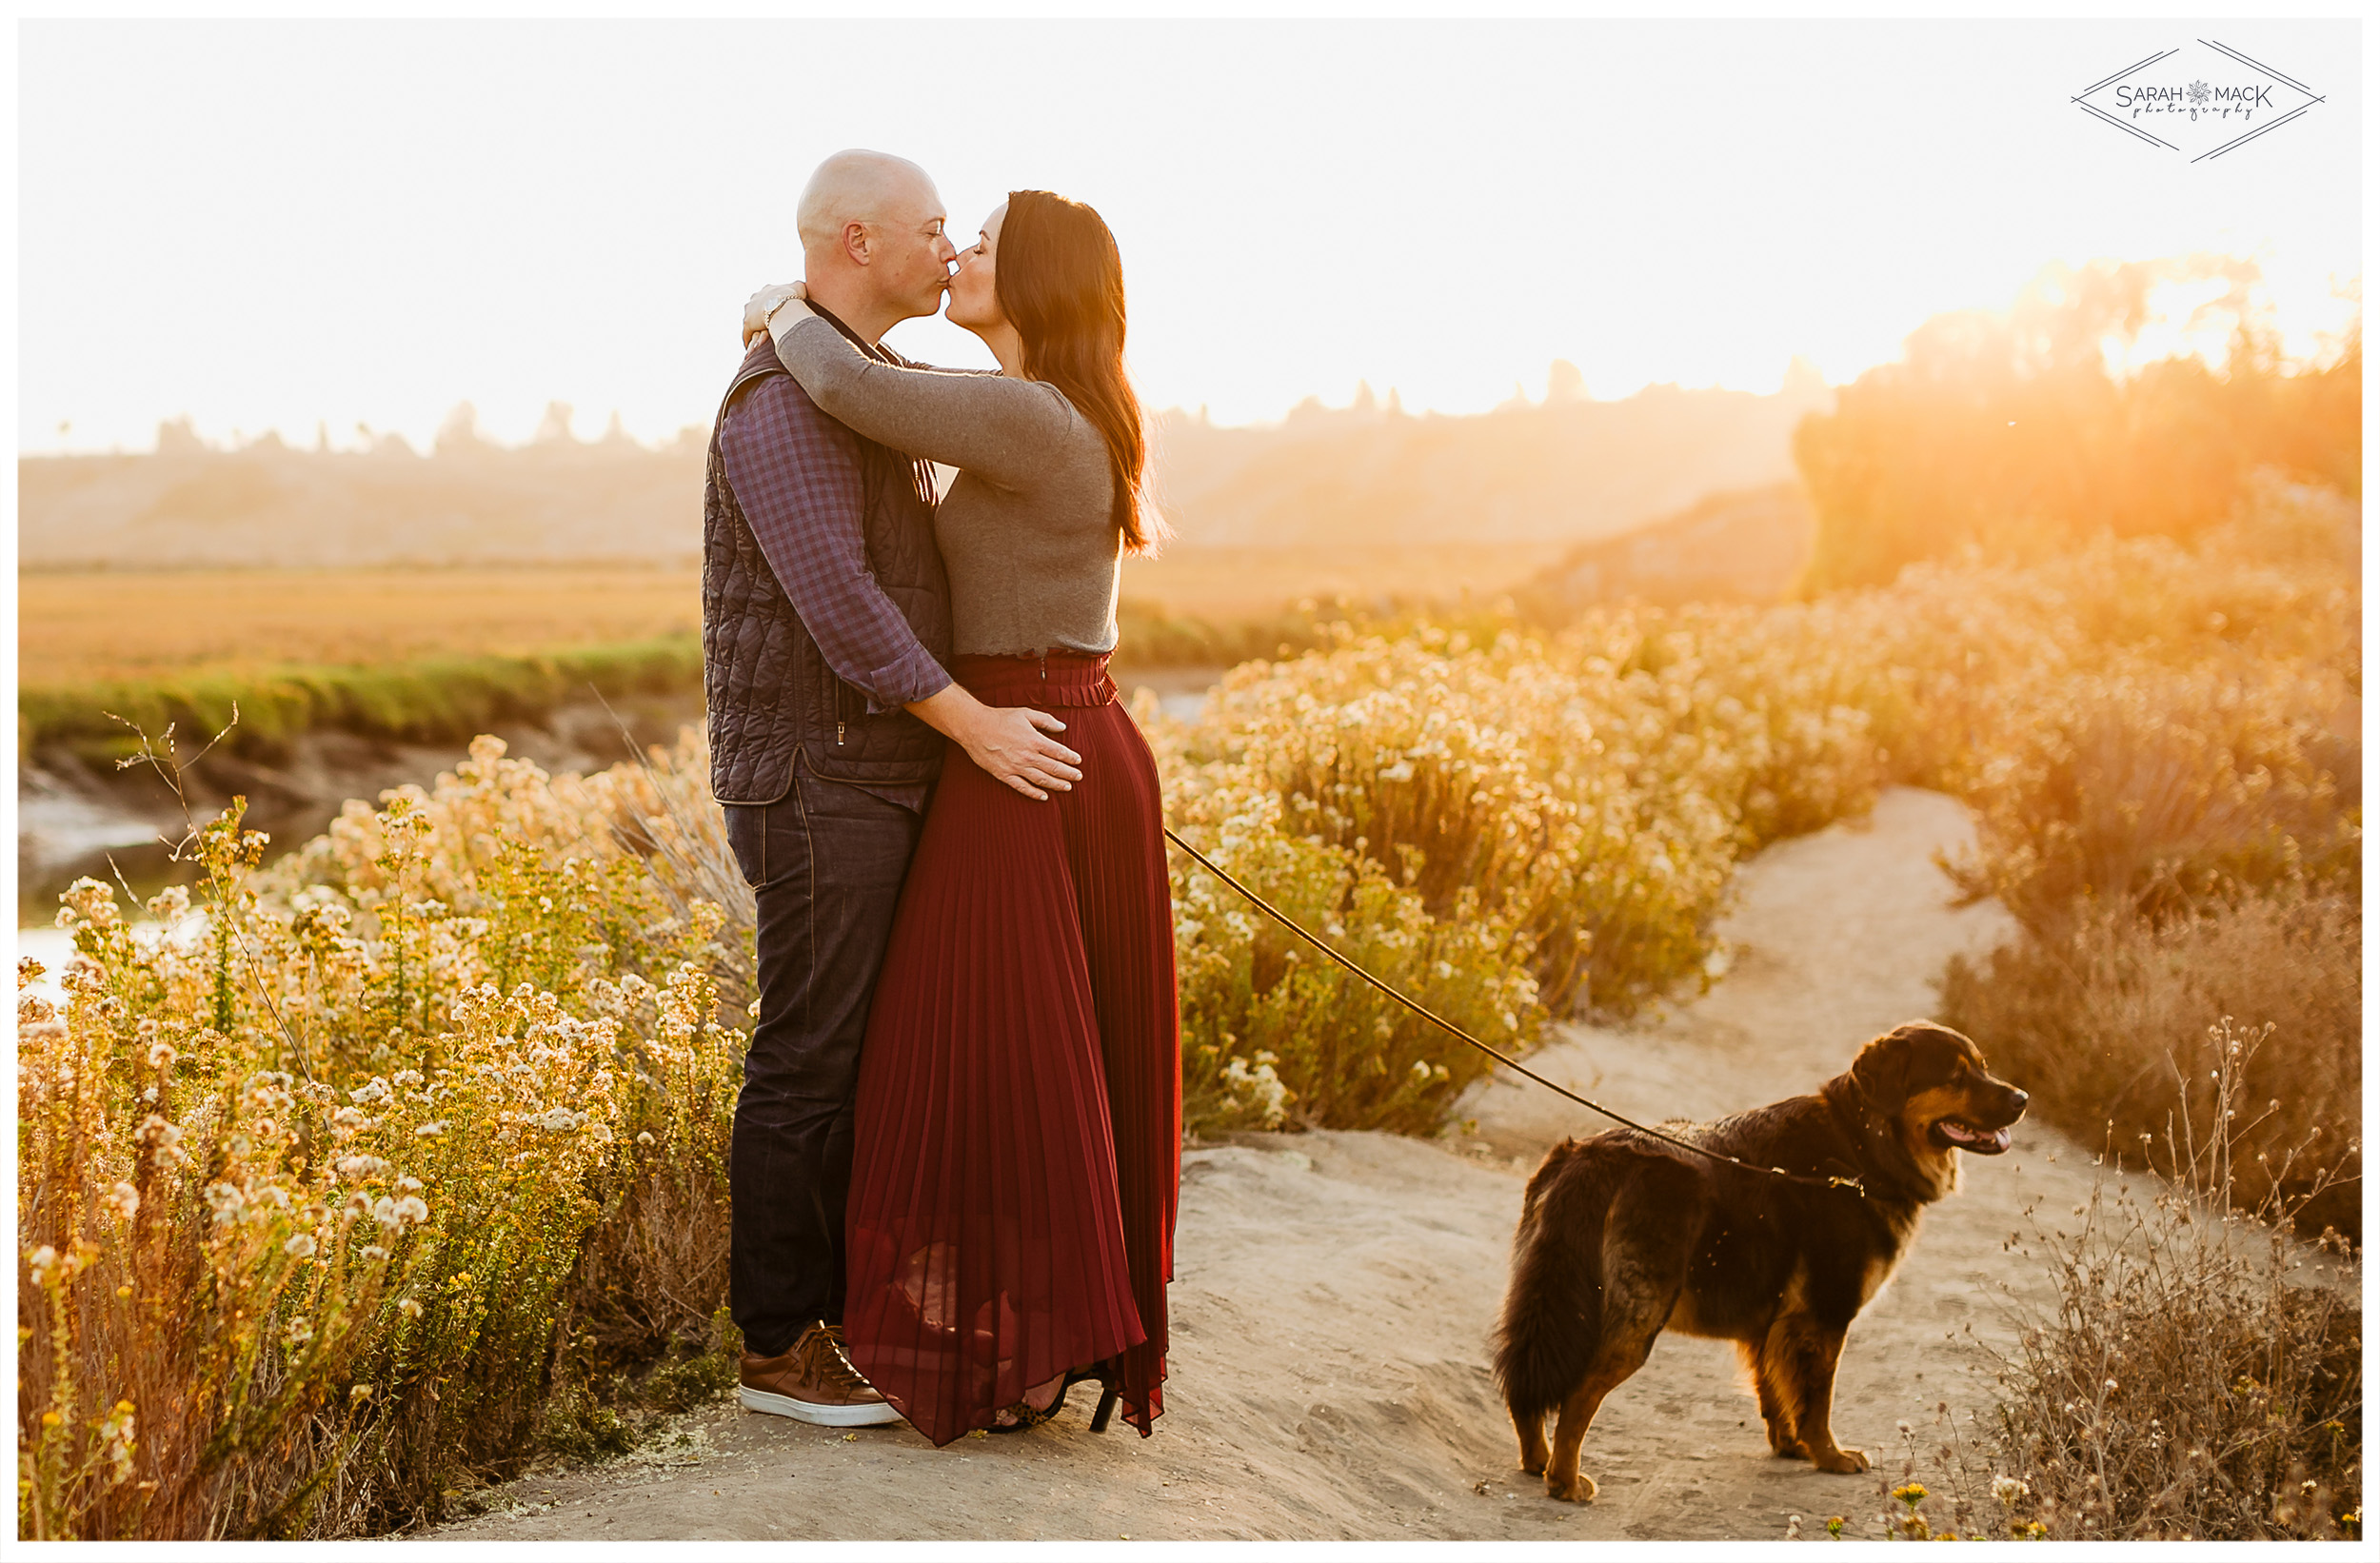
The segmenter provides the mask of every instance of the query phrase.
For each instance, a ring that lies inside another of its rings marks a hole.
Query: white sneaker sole
[[[746,1410],[785,1416],[816,1425],[838,1427],[883,1425],[902,1421],[901,1414],[888,1404],[833,1405],[803,1402],[789,1396],[740,1386],[739,1403]]]

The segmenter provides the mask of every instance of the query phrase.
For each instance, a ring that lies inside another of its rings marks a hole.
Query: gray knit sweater
[[[1054,386],[999,375],[897,366],[870,360],[824,320],[800,310],[788,326],[780,316],[776,348],[786,368],[823,411],[880,445],[961,469],[936,515],[936,532],[951,587],[955,653],[998,655],[1037,653],[1060,646],[1096,654],[1113,651],[1119,640],[1116,610],[1121,535],[1112,519],[1113,475],[1104,440]]]

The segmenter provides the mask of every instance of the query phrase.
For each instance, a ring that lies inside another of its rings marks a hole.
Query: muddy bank
[[[149,766],[116,770],[61,746],[36,752],[18,772],[19,925],[45,926],[54,918],[57,893],[85,874],[112,880],[118,871],[142,897],[190,877],[158,839],[177,840],[187,827],[172,793]],[[238,795],[248,798],[248,823],[272,836],[271,853],[292,849],[320,833],[349,798],[376,801],[382,792],[409,782],[425,785],[466,757],[465,745],[416,744],[327,730],[300,734],[271,762],[217,749],[198,761],[184,779],[193,815],[204,821]],[[675,742],[683,726],[701,727],[704,710],[699,695],[576,702],[553,710],[539,722],[495,725],[512,755],[531,760],[551,773],[595,771],[635,757],[650,745]],[[1190,720],[1223,669],[1209,667],[1119,670],[1118,681],[1126,693],[1147,686],[1170,715]],[[177,733],[185,761],[205,742]]]
[[[160,837],[175,841],[187,829],[181,806],[163,779],[146,764],[118,770],[60,747],[36,752],[18,772],[19,923],[47,924],[54,915],[58,891],[84,874],[111,879],[118,870],[140,896],[190,878],[187,865],[173,863]],[[188,763],[206,736],[174,735],[188,768],[183,780],[192,816],[205,821],[240,795],[248,799],[248,825],[270,834],[272,854],[294,848],[321,832],[348,798],[377,801],[382,791],[409,783],[424,784],[467,757],[467,746],[414,744],[328,729],[298,734],[269,762],[218,748]],[[553,772],[600,770],[677,737],[682,726],[703,721],[699,697],[578,702],[553,710],[540,722],[497,725],[510,751]]]

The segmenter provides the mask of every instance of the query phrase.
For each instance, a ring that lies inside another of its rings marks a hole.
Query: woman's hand
[[[751,296],[744,306],[743,321],[743,342],[747,348],[756,338],[767,334],[768,318],[781,307],[790,301],[807,299],[806,288],[802,282],[765,286]]]

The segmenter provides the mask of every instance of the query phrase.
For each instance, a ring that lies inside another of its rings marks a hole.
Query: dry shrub
[[[1982,960],[1954,961],[1944,978],[1944,1010],[2033,1092],[2038,1112],[2092,1141],[2112,1124],[2126,1138],[2161,1125],[2174,1072],[2204,1072],[2204,1029],[2226,1015],[2277,1033],[2248,1088],[2272,1106],[2250,1138],[2273,1163],[2318,1127],[2334,1138],[2317,1162],[2340,1177],[2356,1170],[2336,1147],[2360,1128],[2360,748],[2347,721],[2360,684],[2355,508],[2332,495],[2270,483],[2192,551],[2159,538],[2107,542],[2031,568],[1913,569],[1887,594],[1990,637],[1991,658],[1967,658],[1913,633],[1894,655],[1913,662],[1911,720],[1931,709],[1946,721],[1882,721],[1916,762],[1976,807],[1977,846],[1948,868],[1970,894],[1997,896],[2021,922],[2017,942]],[[2359,1204],[2344,1185],[2301,1207],[2302,1219],[2360,1234]],[[2271,1194],[2251,1158],[2240,1184],[2252,1205]]]
[[[2039,1113],[2089,1144],[2108,1132],[2128,1145],[2165,1127],[2177,1080],[2199,1080],[2220,1066],[2207,1029],[2224,1017],[2274,1031],[2276,1042],[2241,1067],[2240,1090],[2260,1108],[2251,1124],[2233,1127],[2249,1155],[2235,1177],[2251,1206],[2288,1197],[2315,1232],[2329,1224],[2361,1239],[2358,1158],[2347,1151],[2361,1120],[2360,920],[2356,906],[2338,898],[2299,894],[2236,897],[2155,925],[2117,906],[2075,914],[2056,934],[2025,939],[1973,961],[1954,957],[1943,979],[1943,1013],[1948,1023],[1989,1041],[1994,1066],[2033,1092]],[[2214,1132],[2211,1101],[2199,1096],[2191,1128],[2202,1140]],[[2276,1181],[2291,1147],[2310,1147],[2287,1186]],[[2317,1175],[2334,1185],[2312,1193]]]
[[[1952,871],[1971,896],[1996,896],[2027,928],[2044,934],[2079,904],[2119,905],[2158,918],[2195,899],[2306,878],[2331,883],[2350,882],[2358,869],[2360,835],[2356,799],[2343,795],[2331,763],[2319,681],[2282,663],[2254,680],[2217,666],[2178,669],[2138,662],[2105,672],[2072,673],[2011,691],[2028,719],[2012,724],[1968,796],[1977,814],[1978,850]]]
[[[2000,1412],[1999,1453],[2029,1486],[2032,1514],[2053,1537],[2334,1538],[2359,1531],[2362,1467],[2360,1270],[2348,1240],[2329,1233],[2314,1246],[2291,1238],[2306,1200],[2326,1187],[2319,1176],[2293,1194],[2292,1156],[2262,1152],[2241,1125],[2255,1121],[2257,1062],[2270,1034],[2245,1032],[2225,1019],[2208,1033],[2212,1068],[2183,1083],[2169,1129],[2133,1142],[2167,1177],[2128,1177],[2113,1138],[2090,1203],[2073,1213],[2034,1220],[2033,1239],[2060,1280],[2055,1311],[2026,1319],[2016,1348],[1998,1361],[2007,1393]]]
[[[1869,713],[1896,780],[1965,795],[1989,782],[2042,720],[2070,703],[2063,688],[2070,680],[2152,677],[2156,670],[2230,676],[2253,685],[2291,688],[2309,756],[2350,794],[2357,771],[2353,742],[2324,736],[2322,722],[2360,690],[2359,508],[2339,495],[2265,478],[2229,520],[2188,548],[2167,537],[2095,538],[2071,550],[2024,564],[1972,558],[1910,565],[1889,587],[1834,593],[1809,605],[1831,628],[1832,647],[1820,654],[1851,678],[1852,701]]]
[[[1856,1529],[1906,1539],[2351,1539],[2360,1536],[2362,1463],[2360,1257],[2353,1244],[2333,1231],[2310,1244],[2292,1237],[2306,1197],[2323,1187],[2263,1177],[2240,1130],[2263,1039],[2221,1020],[2204,1049],[2215,1064],[2175,1092],[2170,1128],[2132,1142],[2133,1162],[2111,1135],[2088,1200],[2062,1212],[2027,1211],[2031,1231],[2006,1245],[2027,1260],[2046,1260],[2058,1287],[2053,1303],[2017,1306],[2011,1348],[1981,1347],[2002,1388],[1993,1418],[1962,1433],[1939,1405],[1930,1451],[1906,1422],[1898,1472],[1878,1479],[1879,1515]]]

